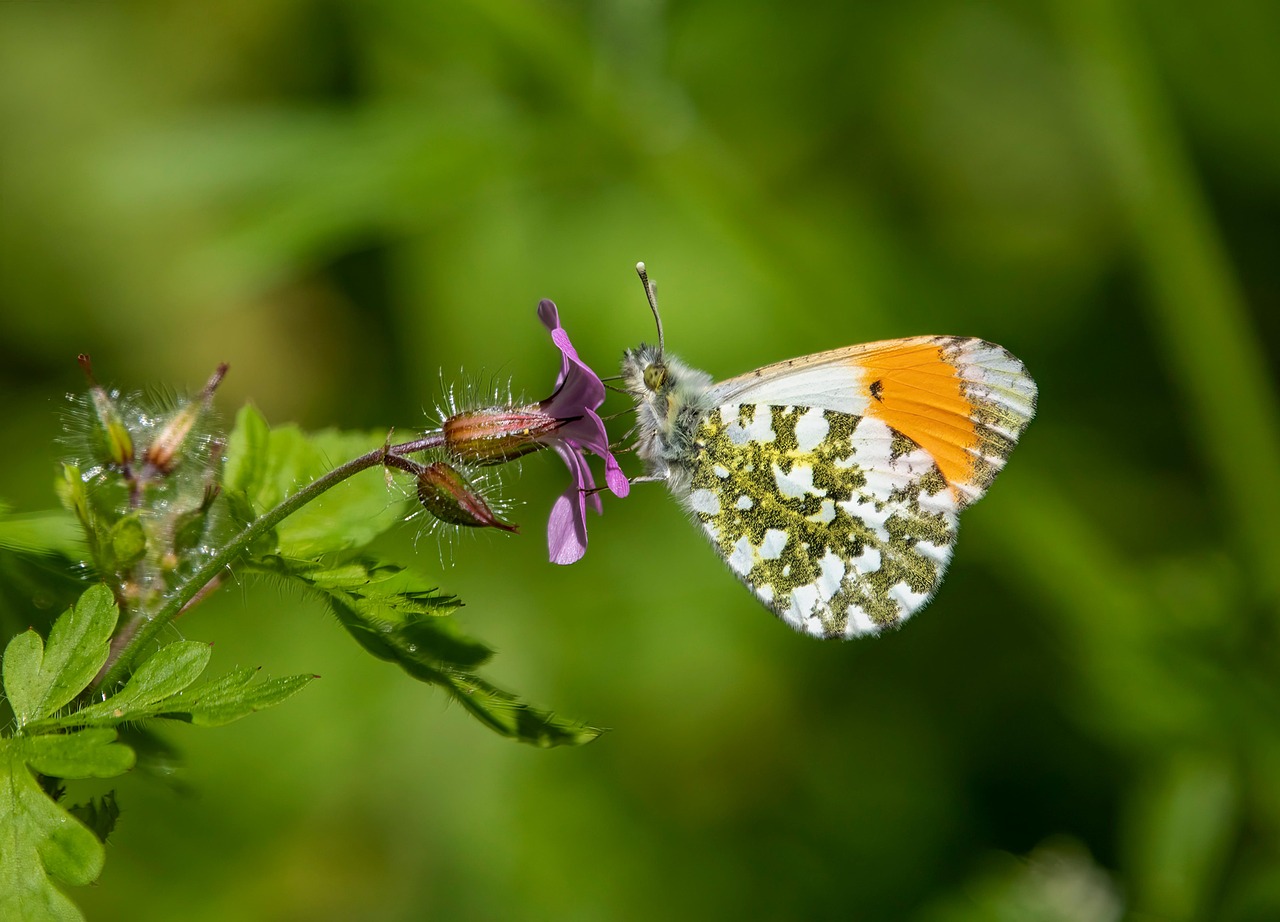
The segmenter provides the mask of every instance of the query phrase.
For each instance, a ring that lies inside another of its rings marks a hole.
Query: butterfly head
[[[665,353],[661,321],[657,306],[655,285],[649,280],[643,262],[637,268],[656,322],[658,335],[658,345],[643,344],[625,352],[622,365],[622,381],[635,401],[637,416],[637,453],[647,464],[651,475],[666,479],[675,487],[675,479],[691,456],[693,431],[706,411],[704,395],[711,382],[710,376],[688,366]]]

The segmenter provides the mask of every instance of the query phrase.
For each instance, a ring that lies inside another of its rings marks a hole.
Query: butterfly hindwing
[[[735,574],[773,611],[795,629],[821,637],[853,637],[900,623],[931,597],[949,560],[956,527],[956,503],[947,483],[928,453],[877,419],[809,406],[749,404],[725,404],[707,413],[699,427],[687,505]]]

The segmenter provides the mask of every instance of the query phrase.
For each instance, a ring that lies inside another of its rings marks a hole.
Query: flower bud
[[[213,393],[228,369],[227,363],[223,363],[217,368],[204,388],[197,397],[178,409],[147,447],[144,458],[151,467],[163,474],[170,473],[179,460],[181,448],[201,416],[211,403]]]
[[[462,461],[483,466],[502,464],[546,447],[542,439],[554,432],[562,425],[562,421],[544,412],[536,405],[522,407],[506,406],[487,407],[455,414],[446,419],[442,427],[445,447],[451,456]]]
[[[98,433],[109,462],[116,467],[123,467],[133,462],[133,445],[131,435],[110,395],[97,382],[93,375],[90,357],[83,353],[78,356],[79,363],[89,381],[91,402],[100,428]]]
[[[463,477],[457,470],[445,463],[437,461],[426,466],[418,474],[417,486],[418,497],[425,510],[437,519],[449,524],[470,527],[493,527],[510,532],[517,532],[517,527],[500,521],[486,502]]]

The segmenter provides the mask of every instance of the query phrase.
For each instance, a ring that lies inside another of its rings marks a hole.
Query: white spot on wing
[[[938,564],[944,565],[949,561],[950,555],[950,547],[937,545],[930,542],[918,541],[914,546],[916,551],[921,556]]]
[[[850,558],[849,563],[860,573],[871,573],[879,570],[882,563],[882,557],[879,549],[870,545],[864,545],[862,553],[856,557]]]
[[[732,552],[727,559],[728,565],[738,574],[745,576],[750,572],[755,561],[755,551],[746,536],[741,536],[735,544]]]
[[[797,622],[802,624],[809,619],[819,605],[819,597],[817,588],[812,585],[802,585],[797,587],[792,591],[791,610],[796,614]]]
[[[846,635],[852,637],[878,633],[881,627],[871,620],[867,613],[860,605],[850,604],[846,612],[847,620]]]
[[[930,597],[929,593],[922,593],[914,591],[904,583],[896,583],[889,590],[888,595],[899,605],[903,619],[908,617],[923,605]]]
[[[829,434],[829,424],[825,418],[823,410],[812,406],[796,420],[795,431],[798,444],[798,451],[805,453],[813,452]]]
[[[834,501],[829,498],[823,498],[819,511],[813,515],[808,517],[810,521],[820,524],[828,524],[835,519],[836,515]]]
[[[740,496],[735,503],[735,507],[739,510],[745,511],[754,507],[754,500],[749,496],[744,494]]]
[[[826,602],[840,589],[846,570],[845,562],[833,552],[829,550],[819,561],[820,573],[816,583],[819,596],[822,601]]]
[[[887,505],[878,511],[873,502],[858,497],[840,503],[841,508],[855,519],[861,522],[869,529],[873,531],[880,540],[888,542],[890,537],[885,525],[893,510]]]
[[[712,515],[717,515],[721,510],[719,498],[715,493],[707,489],[695,489],[689,496],[690,507],[694,512]]]
[[[764,560],[774,560],[780,557],[789,539],[787,532],[779,529],[769,528],[765,533],[760,549],[760,557]]]
[[[744,425],[736,415],[736,407],[734,421],[726,427],[726,433],[733,444],[741,445],[751,441],[766,443],[774,442],[775,435],[772,429],[772,415],[767,406],[756,406],[751,422]]]
[[[778,490],[782,496],[790,498],[798,498],[822,493],[815,488],[813,481],[813,472],[811,467],[797,463],[793,465],[790,472],[784,472],[777,464],[773,464],[773,471]]]

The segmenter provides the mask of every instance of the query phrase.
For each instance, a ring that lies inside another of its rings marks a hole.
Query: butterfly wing
[[[770,608],[795,629],[821,637],[848,637],[877,632],[904,620],[931,598],[951,557],[959,509],[982,496],[1035,410],[1035,385],[1019,361],[1000,347],[975,339],[920,337],[853,347],[781,363],[717,384],[708,395],[716,406],[701,420],[695,438],[696,451],[686,503],[734,572]]]
[[[808,406],[878,419],[932,455],[961,508],[979,499],[1001,468],[1035,411],[1038,389],[1023,364],[1003,347],[975,338],[928,336],[885,341],[844,348],[778,363],[717,384],[709,394],[714,405],[753,404]]]

